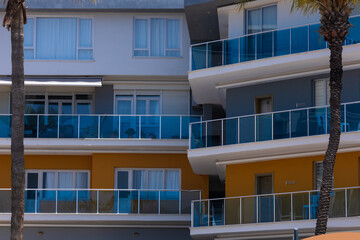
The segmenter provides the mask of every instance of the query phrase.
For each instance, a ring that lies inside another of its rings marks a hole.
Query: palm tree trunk
[[[11,202],[11,240],[23,240],[24,210],[24,199],[25,181],[24,158],[24,145],[23,141],[24,135],[24,103],[25,105],[24,96],[24,56],[23,43],[24,39],[23,30],[23,15],[22,11],[17,11],[14,16],[11,22],[12,68],[12,110],[11,127],[12,125],[11,134],[11,183],[12,187]],[[14,3],[18,1],[8,0]]]
[[[330,57],[330,115],[331,119],[330,124],[330,134],[328,146],[323,163],[323,174],[317,217],[315,235],[326,234],[329,209],[331,190],[332,192],[333,175],[336,156],[338,149],[340,140],[341,128],[341,102],[342,80],[343,71],[342,60],[342,48],[343,40],[339,38],[334,41],[330,41],[329,46],[331,54]]]

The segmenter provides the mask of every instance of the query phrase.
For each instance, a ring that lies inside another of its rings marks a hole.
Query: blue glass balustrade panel
[[[78,130],[79,116],[64,116],[60,115],[59,118],[60,127],[59,130],[59,137],[62,138],[78,138]]]
[[[208,208],[209,206],[208,201],[197,201],[199,202],[194,202],[194,206],[193,223],[194,227],[210,226],[209,225],[209,215]]]
[[[180,139],[180,118],[182,117],[176,116],[162,116],[161,119],[161,138],[164,139]]]
[[[293,220],[304,220],[309,219],[309,193],[307,192],[305,193],[294,193],[292,197],[293,198],[292,203],[292,210]]]
[[[344,189],[341,189],[337,190],[333,190],[331,194],[330,200],[330,204],[331,208],[329,211],[329,217],[332,218],[346,217],[346,210],[345,206],[346,198],[345,194],[346,190]]]
[[[100,116],[100,138],[119,138],[119,116]]]
[[[80,116],[80,138],[98,138],[99,124],[99,117],[97,116],[86,116],[82,115],[84,116]]]
[[[248,117],[241,117],[240,120],[240,143],[244,143],[253,142],[255,141],[255,118],[254,116],[250,116]]]
[[[120,119],[120,138],[139,138],[140,129],[139,126],[140,117],[138,116],[121,116]]]
[[[159,199],[160,195],[159,191],[140,191],[140,213],[143,214],[157,214],[159,210]]]
[[[207,44],[201,44],[203,45],[192,46],[191,51],[192,49],[192,70],[196,70],[205,68],[207,67],[206,64],[207,60],[206,59]]]
[[[207,136],[207,146],[210,147],[218,146],[222,145],[222,124],[221,120],[214,120],[216,121],[211,121],[207,123],[207,130],[206,128],[207,133],[206,138]]]
[[[141,116],[141,138],[159,139],[160,137],[160,117],[158,116]]]
[[[210,226],[219,226],[224,225],[225,221],[224,214],[224,199],[219,199],[221,200],[211,200],[210,203]]]
[[[24,137],[27,138],[36,138],[38,135],[38,116],[36,115],[24,115]],[[10,125],[11,127],[11,122]]]
[[[266,33],[261,33],[256,35],[256,45],[257,43],[256,49],[257,47],[256,54],[256,59],[260,59],[264,58],[273,57],[274,55],[274,32],[264,32]]]
[[[274,113],[273,116],[273,128],[274,134],[273,132],[274,138],[275,139],[280,139],[289,138],[290,136],[290,112],[283,112],[279,113]]]
[[[309,109],[309,134],[310,136],[314,135],[318,135],[325,134],[327,130],[327,119],[326,108],[324,107],[322,108],[317,108]]]
[[[98,201],[97,195],[97,191],[95,190],[79,190],[77,191],[78,197],[78,212],[81,213],[97,213],[97,199]]]
[[[37,190],[25,190],[25,213],[35,213],[36,209],[36,205],[37,195]]]
[[[11,116],[7,115],[0,115],[0,137],[3,138],[7,138],[11,137]]]
[[[346,122],[348,125],[348,131],[360,131],[360,103],[355,103],[351,104],[347,104],[346,107]]]
[[[36,201],[37,207],[37,213],[55,213],[56,211],[56,191],[54,190],[38,190],[37,193],[37,203]]]
[[[224,42],[224,55],[225,53],[224,59],[224,63],[225,65],[239,63],[240,61],[240,39],[238,38],[234,39],[226,40]]]
[[[290,50],[291,48],[290,43],[290,29],[284,29],[286,30],[282,30],[274,31],[274,42],[275,40],[274,49],[274,56],[279,56],[286,55],[290,54],[291,51]]]
[[[308,36],[309,28],[308,26],[305,26],[301,27],[291,28],[291,54],[304,52],[308,51],[309,46],[308,43]]]
[[[274,220],[274,197],[272,196],[259,196],[258,199],[258,222],[273,222]]]
[[[64,190],[61,189],[57,190],[57,212],[60,213],[76,213],[76,194],[77,194],[75,190]]]
[[[206,147],[206,143],[205,128],[206,123],[195,123],[191,125],[191,149],[194,149]]]
[[[256,35],[248,35],[250,36],[245,36],[240,38],[240,62],[245,62],[253,60],[257,59],[256,58]]]
[[[308,110],[304,109],[306,110],[295,110],[291,111],[290,116],[291,114],[291,138],[298,137],[308,136],[308,129],[309,125],[308,118]]]
[[[201,117],[199,116],[181,116],[181,135],[182,139],[188,139],[189,137],[189,124],[194,122],[198,122],[201,121]]]
[[[59,117],[56,115],[40,115],[39,118],[39,137],[42,138],[56,138],[58,137]]]
[[[208,43],[208,67],[214,67],[223,65],[223,43],[222,41],[218,41],[216,42]]]
[[[239,125],[239,120],[238,118],[234,118],[232,119],[225,119],[223,122],[223,133],[225,134],[224,139],[224,145],[238,144],[239,133],[238,129]]]
[[[324,38],[321,34],[320,36],[319,30],[320,24],[314,24],[309,26],[309,50],[312,51],[316,50],[325,49],[326,47],[326,41],[325,43]]]
[[[115,199],[114,195],[114,191],[110,191],[100,190],[98,194],[99,194],[99,202],[98,206],[99,210],[99,213],[116,213],[116,209],[114,208],[115,204],[114,198]]]
[[[360,216],[360,188],[356,188],[352,189],[347,189],[347,207],[348,205],[347,211],[347,215],[348,217],[355,216]]]
[[[180,192],[178,191],[160,191],[160,214],[179,214],[179,208]]]
[[[291,195],[289,194],[285,194],[281,195],[276,195],[275,198],[275,221],[290,221],[291,219]]]
[[[263,141],[272,140],[272,115],[270,114],[266,114],[264,115],[260,115],[256,116],[256,141]]]

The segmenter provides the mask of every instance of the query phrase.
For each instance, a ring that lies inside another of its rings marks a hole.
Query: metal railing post
[[[274,35],[275,31],[273,31],[272,34],[272,57],[276,56],[275,55],[275,36]]]
[[[238,138],[237,141],[239,145],[240,142],[240,118],[238,118]]]
[[[208,125],[206,121],[205,124],[205,147],[208,147],[208,129],[207,125]]]
[[[35,190],[35,214],[37,214],[38,202],[38,190]]]
[[[222,118],[221,123],[221,146],[225,145],[224,144],[224,121]]]
[[[290,211],[291,209],[291,214],[290,215],[291,219],[289,220],[293,221],[294,217],[293,216],[293,193],[291,193],[290,197],[291,195],[290,201],[291,199],[290,209],[291,207]]]
[[[292,138],[292,111],[289,111],[289,138]]]
[[[162,119],[160,115],[159,117],[159,139],[162,139],[162,133],[161,135],[162,131]]]
[[[97,190],[97,214],[99,214],[99,190]]]
[[[242,198],[238,198],[240,199],[239,202],[240,206],[239,211],[239,224],[242,224]]]
[[[138,214],[140,214],[140,190],[138,190]]]
[[[309,113],[309,109],[307,109],[307,136],[310,136],[310,124]]]
[[[210,200],[208,200],[208,215],[207,213],[208,217],[208,226],[210,226]]]
[[[220,41],[222,42],[222,66],[226,65],[225,64],[225,43],[224,45],[225,41],[224,40]]]
[[[255,39],[255,57],[254,55],[256,61],[257,59],[257,35],[254,35]]]
[[[158,212],[159,216],[160,214],[161,200],[160,199],[161,195],[159,190],[158,192]]]
[[[191,226],[193,229],[194,225],[194,218],[195,220],[194,211],[194,202],[191,202]]]
[[[80,138],[80,123],[81,115],[80,115],[76,118],[78,118],[78,138]]]
[[[117,208],[117,214],[121,213],[120,212],[120,190],[117,190],[118,194]]]
[[[100,139],[100,114],[98,117],[98,139]]]
[[[348,217],[348,189],[344,189],[345,193],[345,217]]]
[[[309,208],[308,212],[309,210],[308,215],[309,213],[309,218],[307,219],[311,219],[311,199],[310,192],[308,192],[308,199],[309,203],[308,204]]]
[[[60,129],[60,117],[61,116],[57,115],[57,138],[59,138],[59,137],[60,133],[59,135]]]
[[[272,134],[271,132],[272,136],[272,140],[274,140],[274,113],[272,113],[271,116],[271,128]]]
[[[189,124],[189,140],[188,138],[189,149],[192,149],[191,138],[192,140],[192,133],[191,128],[192,130],[192,124]]]
[[[224,204],[223,210],[224,208],[223,213],[223,225],[226,225],[226,201],[227,200],[223,199],[224,202],[223,206]]]
[[[257,140],[257,117],[255,114],[254,119],[254,132],[255,130],[254,135],[254,142],[258,141]]]
[[[347,132],[347,104],[344,104],[344,132]]]
[[[192,65],[192,46],[190,46],[189,51],[189,71],[192,71],[193,70]]]
[[[182,139],[182,116],[179,116],[180,120],[180,129],[179,127],[180,131],[180,139]],[[190,138],[190,131],[189,133],[189,140]],[[190,121],[189,122],[190,124]]]
[[[276,203],[275,200],[276,202],[275,194],[273,194],[273,219],[275,223],[276,221]]]
[[[37,138],[39,138],[39,126],[40,128],[39,119],[39,115],[37,115]]]
[[[181,204],[182,196],[182,192],[180,189],[179,194],[179,214],[180,216],[182,212],[181,211],[181,206],[182,208]]]
[[[75,194],[76,192],[76,214],[78,214],[79,210],[78,212],[79,204],[79,199],[78,194],[78,190],[76,190]]]
[[[142,128],[141,123],[142,125],[142,119],[140,115],[139,118],[139,130],[138,128],[139,132],[139,139],[143,138],[142,137],[141,134],[142,136],[141,132]]]
[[[121,116],[118,116],[119,120],[118,127],[118,138],[121,139]]]
[[[328,116],[327,109],[329,108],[325,107],[325,134],[329,133],[328,132]],[[330,120],[331,122],[331,119]]]
[[[55,214],[59,213],[58,212],[58,190],[56,190],[55,193]]]
[[[260,222],[259,221],[259,208],[258,210],[259,206],[259,196],[256,196],[256,223]]]

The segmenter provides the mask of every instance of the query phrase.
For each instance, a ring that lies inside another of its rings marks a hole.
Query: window
[[[134,19],[134,56],[170,57],[180,57],[180,19],[153,18],[148,19]]]
[[[26,98],[25,105],[25,114],[71,114],[75,113],[80,114],[92,114],[92,94],[77,94],[75,95],[26,95],[25,100]]]
[[[255,9],[248,10],[247,13],[247,24],[246,28],[247,30],[247,34],[249,34],[266,31],[272,30],[277,28],[277,7],[278,6],[274,5],[272,6],[268,6]]]
[[[160,107],[160,96],[158,95],[117,95],[116,98],[116,113],[118,114],[131,115],[129,114],[150,115],[157,115],[161,114]]]
[[[92,19],[64,17],[65,18],[40,17],[35,18],[28,18],[28,22],[24,27],[24,59],[67,60],[93,60],[93,38]]]
[[[314,165],[314,189],[316,190],[320,190],[322,182],[323,172],[323,163],[322,161],[320,162],[315,162]],[[333,181],[332,186],[334,183],[334,175],[333,177]]]
[[[116,172],[116,179],[115,184],[118,189],[155,189],[160,190],[158,189],[180,190],[180,170],[160,169],[117,169]]]
[[[317,106],[322,106],[329,105],[330,95],[329,79],[319,79],[314,81],[314,105]]]
[[[90,184],[89,183],[89,171],[81,171],[63,170],[61,171],[57,170],[26,170],[26,188],[33,189],[88,189]]]

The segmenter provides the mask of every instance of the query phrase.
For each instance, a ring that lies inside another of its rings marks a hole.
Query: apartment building
[[[241,9],[235,6],[233,1],[193,1],[185,7],[187,15],[197,23],[189,25],[190,38],[192,42],[189,81],[195,103],[203,105],[203,121],[190,124],[191,140],[188,158],[195,173],[210,176],[210,195],[212,195],[212,176],[217,176],[223,184],[223,197],[193,202],[191,235],[193,239],[292,239],[293,229],[298,227],[301,239],[314,233],[322,174],[322,162],[327,145],[330,119],[329,108],[329,51],[326,43],[317,31],[319,24],[319,15],[305,16],[296,11],[291,12],[291,1],[256,0],[245,4]],[[328,231],[359,231],[360,211],[359,199],[360,115],[360,79],[359,58],[360,24],[359,9],[355,9],[350,20],[352,26],[344,44],[343,57],[344,68],[342,102],[342,136],[334,174],[334,190],[331,196]],[[221,186],[216,191],[221,193]]]
[[[201,112],[193,110],[188,79],[190,39],[184,9],[184,2],[180,0],[140,1],[113,0],[107,1],[57,1],[28,0],[28,22],[24,27],[25,83],[26,98],[25,107],[25,158],[26,178],[24,239],[164,239],[190,239],[189,230],[191,215],[191,201],[208,197],[208,176],[196,174],[189,164],[186,151],[189,143],[189,123],[201,121]],[[10,232],[10,157],[11,111],[10,107],[11,71],[10,33],[3,27],[0,31],[0,125],[0,225],[1,239],[7,239]],[[0,19],[5,14],[1,10]]]

